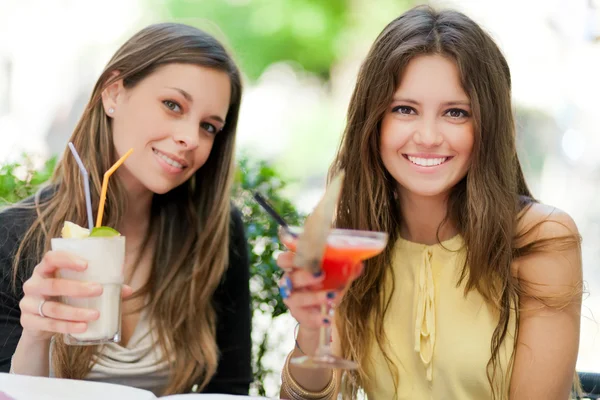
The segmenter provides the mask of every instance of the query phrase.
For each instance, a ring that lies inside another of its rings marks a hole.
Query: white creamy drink
[[[118,236],[94,236],[94,230],[90,236],[88,230],[66,222],[62,232],[62,238],[55,238],[51,239],[52,250],[66,251],[87,260],[88,264],[86,270],[80,272],[66,269],[59,269],[59,276],[64,279],[100,283],[103,287],[102,295],[95,297],[63,297],[61,301],[74,307],[81,308],[95,309],[99,311],[99,316],[97,320],[88,322],[87,330],[82,333],[67,334],[64,338],[66,343],[72,345],[89,345],[120,341],[121,329],[121,293],[124,280],[123,270],[125,259],[125,238],[114,231]]]

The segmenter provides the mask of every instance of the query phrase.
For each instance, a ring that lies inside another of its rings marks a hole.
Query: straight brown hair
[[[209,158],[189,181],[163,195],[155,195],[152,202],[150,227],[143,244],[146,249],[151,237],[160,237],[153,251],[151,276],[148,282],[135,296],[149,295],[148,313],[157,330],[157,341],[171,367],[169,381],[163,395],[185,392],[198,382],[201,390],[215,373],[219,356],[216,341],[216,318],[212,297],[228,265],[230,210],[230,192],[234,167],[234,147],[242,90],[240,73],[228,52],[215,38],[191,26],[173,23],[163,23],[149,26],[135,34],[115,54],[105,67],[92,92],[91,97],[70,139],[78,150],[89,172],[93,208],[97,210],[103,174],[118,158],[113,145],[111,122],[104,111],[101,99],[102,91],[119,78],[126,88],[132,88],[159,68],[172,63],[192,64],[228,73],[231,85],[231,99],[224,128],[216,137]],[[53,192],[49,199],[42,201],[39,192],[34,202],[38,217],[24,237],[14,261],[13,277],[15,282],[27,259],[39,260],[49,248],[51,238],[60,236],[61,227],[66,220],[85,226],[87,219],[79,169],[70,152],[66,150],[51,180]],[[83,379],[93,366],[95,354],[102,349],[95,347],[72,347],[65,345],[61,335],[55,335],[52,363],[57,377]],[[128,206],[122,183],[114,175],[109,184],[103,225],[118,227]]]

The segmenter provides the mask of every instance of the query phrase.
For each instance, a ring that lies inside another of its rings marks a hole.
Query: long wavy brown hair
[[[151,207],[150,225],[144,243],[146,249],[152,236],[161,238],[154,244],[150,280],[135,296],[149,296],[148,313],[157,330],[157,341],[171,366],[170,380],[163,394],[181,393],[200,381],[200,388],[204,387],[215,373],[219,357],[216,341],[216,317],[212,297],[228,265],[230,210],[230,191],[234,167],[234,145],[242,92],[241,76],[231,56],[217,40],[203,31],[183,24],[165,23],[152,25],[140,31],[128,40],[109,61],[93,89],[89,102],[70,139],[78,150],[89,172],[93,208],[97,210],[103,175],[117,159],[112,137],[111,121],[103,109],[101,98],[102,91],[117,79],[122,79],[126,88],[133,87],[160,67],[172,63],[186,63],[223,71],[229,75],[231,86],[231,99],[224,128],[216,137],[210,155],[205,163],[189,181],[163,195],[154,195]],[[38,217],[25,235],[14,261],[14,280],[23,273],[19,270],[26,260],[39,259],[49,248],[50,238],[59,237],[63,222],[72,221],[84,226],[87,220],[83,187],[78,166],[69,152],[65,152],[50,182],[53,194],[46,200],[37,195],[35,202]],[[55,335],[52,363],[58,377],[81,379],[87,375],[100,348],[66,346],[61,335]],[[114,175],[109,184],[103,225],[118,227],[128,206],[122,182]]]
[[[395,194],[397,183],[386,170],[380,156],[380,123],[399,85],[403,70],[416,55],[439,54],[453,60],[458,68],[463,88],[470,98],[475,127],[475,136],[471,165],[466,176],[453,188],[449,196],[447,218],[455,224],[466,245],[466,260],[458,285],[465,283],[465,294],[475,289],[498,310],[499,319],[491,341],[491,356],[487,368],[488,379],[495,397],[508,392],[504,382],[493,382],[500,368],[499,349],[508,332],[511,313],[516,312],[518,329],[518,302],[520,286],[511,272],[511,265],[514,259],[546,247],[544,242],[528,243],[525,248],[515,246],[527,232],[517,233],[519,220],[534,200],[525,180],[517,155],[515,140],[515,127],[511,99],[511,78],[507,62],[492,38],[464,14],[454,11],[437,11],[428,6],[419,6],[408,11],[387,25],[376,40],[361,67],[349,107],[346,127],[338,153],[330,170],[330,178],[343,169],[347,173],[336,216],[335,227],[388,232],[389,244],[381,255],[367,261],[362,276],[353,283],[339,306],[336,323],[344,356],[357,361],[363,367],[368,364],[370,348],[374,339],[382,351],[397,387],[400,378],[398,371],[384,345],[387,340],[384,322],[394,287],[386,291],[384,281],[393,280],[391,265],[394,246],[402,223],[400,206]],[[355,398],[360,387],[369,388],[365,368],[345,373],[342,389],[345,397]],[[567,237],[568,245],[579,243],[579,237]],[[372,326],[363,321],[374,321]]]

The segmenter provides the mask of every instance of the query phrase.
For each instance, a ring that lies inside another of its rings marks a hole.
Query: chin
[[[165,183],[153,182],[145,186],[151,192],[158,195],[162,195],[167,193],[171,191],[181,185],[174,185],[171,183],[169,184]]]
[[[418,183],[413,185],[407,185],[401,184],[402,187],[405,193],[412,196],[425,197],[432,197],[447,196],[452,190],[453,186],[429,186]]]
[[[154,194],[159,195],[163,195],[167,193],[172,189],[154,188],[149,188],[150,191]]]

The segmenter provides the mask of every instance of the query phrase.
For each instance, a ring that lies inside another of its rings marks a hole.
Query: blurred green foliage
[[[220,38],[231,46],[245,73],[250,79],[255,80],[270,64],[283,60],[296,62],[312,73],[325,77],[329,77],[329,68],[336,57],[335,38],[339,36],[345,26],[348,15],[348,8],[345,0],[250,0],[246,1],[204,0],[193,1],[185,0],[167,0],[162,2],[169,17],[195,25],[201,20],[207,20],[217,24],[219,29],[224,33],[225,38]]]
[[[282,272],[277,265],[275,257],[282,248],[278,238],[278,225],[258,204],[252,197],[253,193],[258,191],[266,198],[274,209],[292,226],[300,224],[303,219],[292,203],[281,195],[286,187],[286,183],[275,169],[267,163],[263,161],[252,160],[242,155],[239,160],[232,196],[234,204],[241,210],[245,224],[250,251],[251,285],[253,316],[260,314],[266,316],[272,320],[287,311],[285,306],[279,294],[278,282]],[[263,396],[267,395],[264,385],[265,379],[269,374],[278,374],[280,371],[273,371],[265,366],[264,359],[270,350],[268,345],[270,337],[270,331],[259,332],[259,337],[254,336],[253,351],[253,361],[255,382],[253,386],[258,395]]]
[[[56,158],[51,158],[46,161],[41,168],[36,168],[31,157],[27,155],[22,155],[20,159],[16,161],[0,165],[0,206],[15,203],[35,193],[39,186],[51,177],[56,164]]]
[[[165,18],[189,24],[206,30],[215,35],[232,49],[246,76],[254,82],[271,64],[283,61],[298,65],[303,69],[326,80],[330,77],[332,66],[344,59],[366,38],[370,43],[385,25],[407,8],[413,2],[409,0],[379,0],[375,2],[367,0],[146,0],[149,7],[161,7]]]

